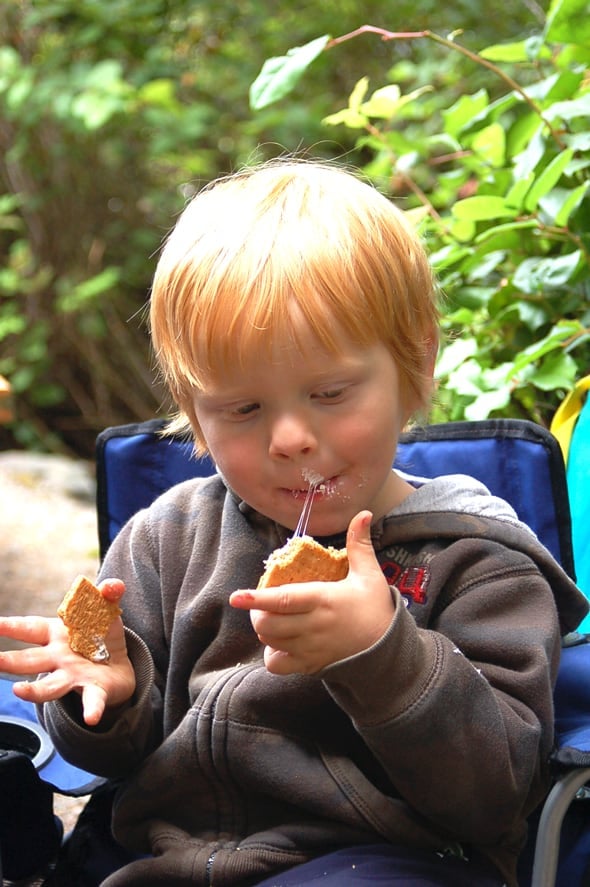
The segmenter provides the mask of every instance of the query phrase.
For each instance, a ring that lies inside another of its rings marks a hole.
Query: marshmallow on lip
[[[306,468],[302,468],[301,474],[303,478],[310,486],[312,485],[316,486],[324,481],[324,477],[319,473],[311,469]]]
[[[301,473],[304,480],[308,483],[310,487],[315,486],[314,493],[325,494],[334,491],[335,487],[334,482],[336,478],[327,478],[318,472],[308,468],[303,468]]]

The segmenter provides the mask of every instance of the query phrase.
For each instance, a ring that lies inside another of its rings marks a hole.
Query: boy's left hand
[[[315,673],[333,663],[368,649],[383,636],[391,621],[395,608],[388,584],[375,555],[370,536],[371,513],[362,511],[351,520],[348,530],[346,545],[350,569],[346,578],[337,582],[316,582],[298,583],[250,591],[235,591],[230,598],[230,605],[249,611],[253,627],[265,649],[264,659],[267,670],[274,674]]]

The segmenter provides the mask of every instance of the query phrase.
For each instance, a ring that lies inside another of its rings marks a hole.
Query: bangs
[[[274,349],[282,342],[288,342],[303,350],[309,334],[327,351],[337,354],[342,351],[344,341],[348,339],[360,345],[368,345],[378,340],[379,322],[368,323],[369,306],[361,291],[347,287],[347,298],[335,290],[334,284],[298,263],[295,275],[287,273],[284,262],[279,260],[279,269],[268,267],[252,281],[245,280],[238,274],[232,283],[225,276],[222,284],[214,285],[209,276],[208,285],[201,288],[198,300],[191,299],[192,311],[182,308],[183,323],[174,324],[172,337],[170,328],[157,338],[159,364],[166,368],[169,382],[178,393],[184,387],[203,390],[209,381],[220,379],[228,369],[237,366],[244,370],[255,361],[270,361]]]
[[[246,367],[254,359],[266,359],[279,341],[299,343],[304,326],[327,351],[340,352],[343,336],[361,345],[376,342],[390,324],[382,295],[392,282],[375,278],[380,262],[361,260],[361,242],[352,245],[336,224],[323,228],[307,217],[285,225],[283,206],[279,226],[278,207],[272,207],[256,225],[242,223],[212,249],[210,241],[216,236],[210,230],[191,246],[180,261],[176,255],[169,273],[166,269],[170,259],[164,253],[154,283],[152,302],[152,334],[160,366],[164,369],[167,383],[178,393],[184,387],[203,389],[208,381],[221,375],[230,366]],[[166,314],[160,312],[160,302],[164,303]],[[164,295],[173,291],[174,299]]]
[[[374,189],[343,171],[290,163],[230,177],[199,193],[185,209],[163,250],[154,276],[150,313],[152,340],[160,370],[176,404],[197,427],[191,404],[193,393],[220,379],[228,368],[248,370],[254,362],[267,362],[283,341],[305,350],[310,334],[323,349],[338,355],[350,342],[362,347],[381,342],[389,349],[409,387],[426,391],[428,356],[436,343],[438,312],[431,270],[419,239],[400,211]]]

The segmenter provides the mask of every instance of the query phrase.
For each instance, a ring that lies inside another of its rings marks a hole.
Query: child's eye
[[[337,400],[343,395],[343,391],[342,387],[337,389],[331,389],[319,392],[315,396],[314,394],[315,399],[326,401],[332,401]]]
[[[234,408],[233,411],[235,414],[240,416],[244,415],[248,415],[256,411],[259,407],[259,403],[249,403]]]

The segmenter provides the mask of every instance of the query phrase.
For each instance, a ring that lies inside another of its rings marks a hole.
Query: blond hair
[[[180,411],[173,428],[192,426],[198,452],[207,450],[193,408],[194,393],[229,365],[244,365],[282,336],[296,338],[294,316],[303,317],[324,347],[337,353],[344,333],[361,346],[381,342],[388,348],[397,366],[401,386],[413,404],[422,409],[430,399],[433,357],[438,342],[438,313],[436,289],[427,257],[417,234],[401,212],[384,195],[349,172],[333,165],[284,159],[221,179],[204,188],[187,206],[165,244],[153,281],[150,315],[153,344],[161,373]]]

